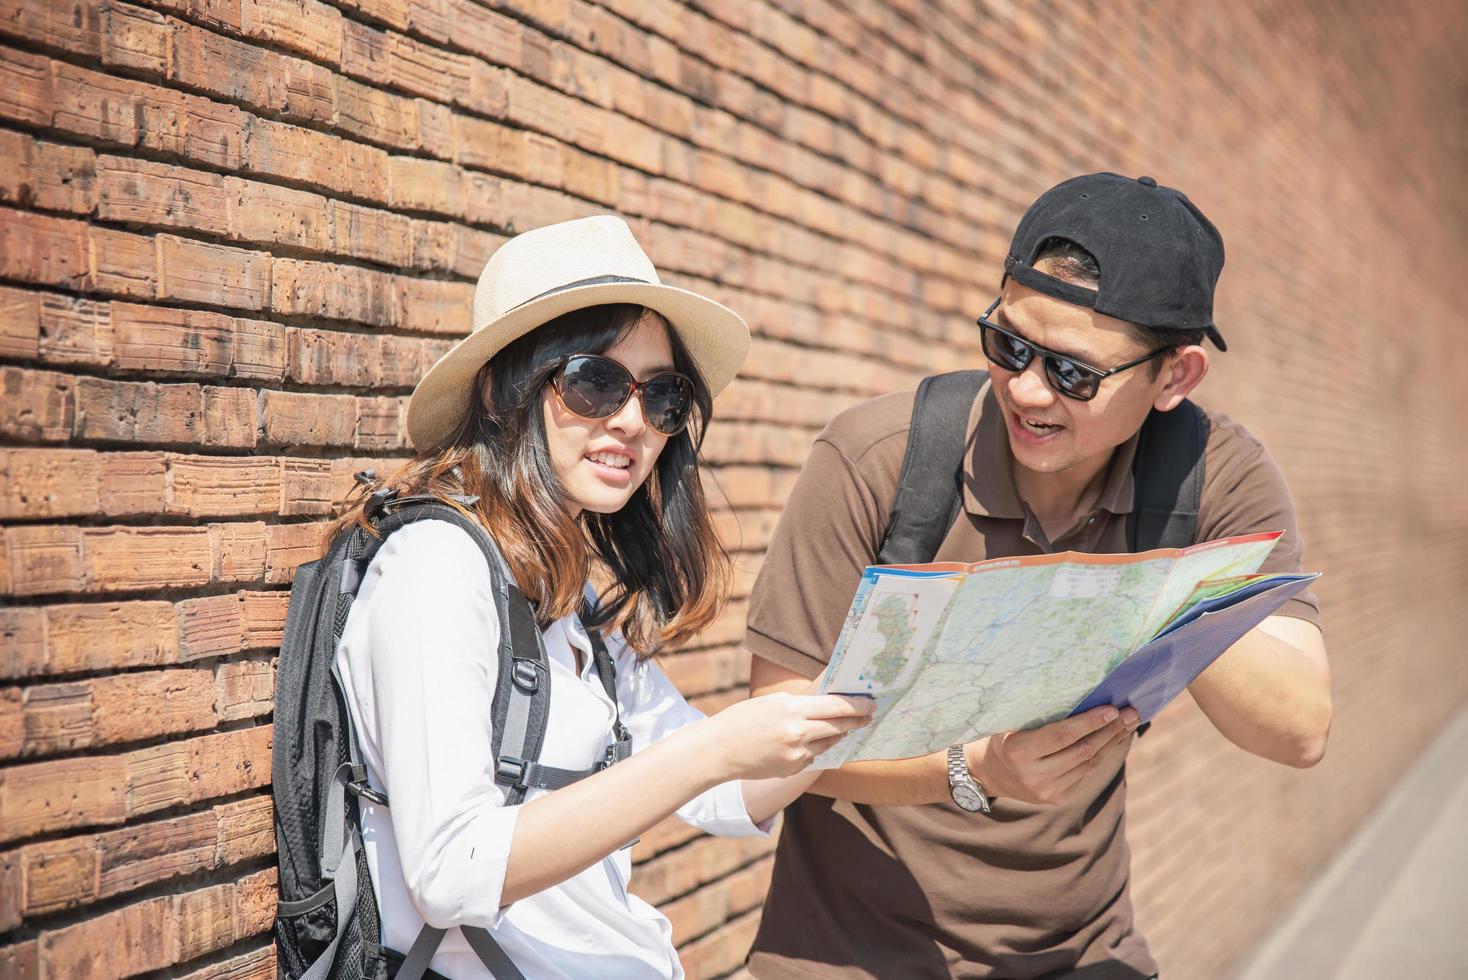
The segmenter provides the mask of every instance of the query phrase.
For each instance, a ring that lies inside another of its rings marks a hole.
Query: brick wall
[[[994,294],[1002,251],[1022,206],[1061,176],[1098,168],[1150,174],[1188,190],[1224,231],[1230,250],[1218,311],[1230,343],[1202,397],[1263,435],[1291,478],[1325,605],[1338,708],[1329,759],[1308,774],[1282,770],[1231,750],[1189,703],[1171,707],[1133,755],[1131,834],[1140,918],[1169,974],[1215,977],[1271,923],[1468,693],[1468,606],[1453,598],[1468,582],[1468,345],[1464,345],[1468,12],[1450,0],[1394,5],[1301,2],[1024,4],[615,0],[600,8],[575,0],[0,0],[0,631],[0,978],[158,974],[198,979],[269,977],[275,876],[268,792],[272,668],[291,570],[320,547],[319,523],[359,468],[402,460],[405,395],[465,324],[474,276],[507,233],[603,210],[626,215],[669,281],[713,294],[748,317],[757,335],[746,371],[722,398],[707,452],[728,502],[719,517],[744,571],[727,615],[692,649],[665,658],[670,675],[706,710],[740,697],[748,666],[738,647],[749,582],[810,439],[834,411],[937,369],[978,362],[972,319]],[[635,888],[666,911],[690,977],[736,972],[757,921],[771,861],[768,842],[717,842],[668,824],[642,837]]]

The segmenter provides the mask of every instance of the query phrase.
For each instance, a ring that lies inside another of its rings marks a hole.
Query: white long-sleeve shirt
[[[484,557],[466,532],[443,521],[426,521],[406,526],[389,537],[369,566],[344,629],[336,660],[372,786],[389,797],[387,808],[360,799],[364,846],[382,919],[384,946],[406,953],[425,921],[448,930],[430,968],[454,980],[491,977],[456,926],[485,926],[527,978],[677,978],[683,975],[672,945],[670,924],[658,911],[626,890],[631,868],[629,849],[622,849],[567,881],[501,908],[501,895],[520,806],[505,807],[503,791],[494,781],[491,708],[498,678],[499,625]],[[595,671],[589,639],[576,616],[567,616],[548,627],[543,636],[552,680],[548,725],[539,761],[546,765],[582,771],[598,763],[612,738],[614,707]],[[606,642],[617,668],[617,699],[636,752],[701,717],[653,662],[639,664],[618,633]],[[725,837],[763,835],[746,813],[739,784],[732,781],[696,797],[677,812],[684,822]],[[578,675],[573,647],[583,652],[585,665]],[[526,803],[547,791],[531,789]]]

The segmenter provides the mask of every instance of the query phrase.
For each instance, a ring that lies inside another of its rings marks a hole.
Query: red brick
[[[273,663],[269,661],[247,660],[220,664],[216,671],[217,701],[221,721],[233,721],[262,716],[270,713],[273,705],[274,679]]]
[[[0,976],[7,980],[40,980],[38,941],[30,940],[0,948]]]
[[[393,156],[388,159],[389,203],[395,209],[406,211],[421,211],[449,214],[456,213],[462,192],[459,183],[459,169],[450,164],[421,158]]]
[[[390,327],[396,323],[396,308],[393,295],[397,282],[391,275],[359,267],[283,258],[274,261],[273,310],[281,314],[310,316]]]
[[[104,590],[183,588],[205,584],[209,581],[213,563],[207,530],[192,528],[115,528],[87,529],[82,532],[85,541],[90,586]]]
[[[473,287],[466,283],[422,278],[399,278],[395,295],[398,309],[394,319],[402,328],[417,331],[452,335],[457,338],[467,334],[472,310]]]
[[[6,817],[0,824],[0,841],[17,840],[40,833],[99,823],[119,824],[126,818],[126,756],[102,756],[58,760],[15,766],[0,771],[0,810]]]
[[[298,565],[321,558],[325,551],[327,525],[322,522],[308,524],[272,525],[268,528],[269,550],[267,565],[266,583],[277,584],[288,582]]]
[[[414,149],[418,147],[418,109],[412,99],[375,89],[347,78],[338,77],[334,79],[336,104],[338,109],[337,125],[343,132],[366,141],[399,149]]]
[[[233,237],[243,241],[294,247],[323,252],[331,252],[333,245],[328,201],[320,195],[253,181],[244,181],[229,177],[225,183],[230,196],[229,230]]]
[[[107,453],[100,457],[100,511],[108,516],[156,513],[164,509],[167,491],[167,473],[164,454],[155,452]]]
[[[360,450],[373,451],[401,450],[409,448],[406,433],[405,419],[406,405],[404,400],[395,398],[360,398],[358,402],[357,424],[352,440],[353,447]]]
[[[162,76],[168,72],[173,31],[167,18],[156,12],[121,4],[104,6],[102,12],[102,61],[109,67],[121,68]]]
[[[221,97],[305,123],[327,124],[332,122],[335,110],[332,73],[324,67],[175,21],[170,78]]]
[[[102,898],[128,893],[144,886],[215,866],[214,855],[218,845],[218,808],[213,811],[196,813],[169,820],[155,821],[97,835],[90,841],[100,857],[96,897]]]
[[[272,727],[267,725],[194,739],[182,744],[189,748],[189,775],[188,784],[193,802],[239,793],[268,785],[270,780]]]
[[[273,806],[269,796],[259,796],[215,807],[214,812],[217,817],[217,846],[214,864],[221,867],[271,853],[274,849]]]
[[[110,364],[113,358],[113,336],[108,303],[46,293],[40,295],[40,332],[37,353],[49,364],[79,364],[103,366]]]
[[[179,626],[182,645],[181,660],[191,660],[226,653],[240,652],[244,647],[244,607],[240,595],[231,594],[184,600],[178,606]]]
[[[257,422],[258,416],[256,391],[248,388],[222,387],[209,386],[202,389],[205,442],[214,446],[249,448],[256,445],[258,434]]]
[[[7,92],[7,98],[0,105],[0,112],[4,118],[36,126],[46,126],[51,123],[55,100],[48,60],[44,57],[0,47],[0,90]]]
[[[13,449],[0,451],[0,519],[31,518],[49,518],[94,514],[99,508],[99,462],[96,453],[84,450]]]
[[[261,439],[266,445],[350,446],[356,429],[358,413],[356,399],[346,396],[267,391],[262,393],[261,414]]]
[[[0,276],[40,284],[77,288],[84,282],[90,270],[87,227],[83,222],[25,213],[7,208],[0,208]]]
[[[7,553],[10,591],[17,596],[80,591],[86,587],[87,577],[81,531],[76,527],[47,525],[11,526],[3,532]]]
[[[102,51],[102,31],[97,4],[88,0],[59,0],[50,3],[33,0],[13,0],[8,6],[6,19],[0,22],[0,33],[47,47],[60,48],[82,56],[97,57]]]
[[[460,102],[470,89],[471,59],[459,53],[446,51],[401,35],[394,35],[387,49],[388,78],[392,84],[414,94],[443,102]],[[472,19],[482,15],[476,11],[467,18]]]
[[[240,0],[240,27],[245,36],[296,51],[312,59],[335,64],[341,61],[343,17],[339,11],[315,0]]]
[[[98,200],[94,153],[90,149],[36,141],[21,133],[0,132],[0,159],[6,162],[5,172],[0,177],[0,200],[23,206],[83,215],[92,212]]]
[[[214,714],[215,689],[211,670],[170,670],[66,683],[34,686],[26,689],[22,713],[23,737],[14,754],[43,755],[120,742],[133,741],[214,727],[218,720]]]
[[[23,911],[22,907],[24,890],[23,873],[18,854],[13,851],[5,854],[0,854],[0,929],[8,933],[18,927],[21,923]],[[0,952],[0,977],[11,977],[15,969],[14,964],[6,961]]]
[[[30,359],[38,356],[40,331],[40,294],[7,287],[0,287],[0,356],[22,359]]]
[[[368,387],[374,384],[374,377],[380,370],[379,353],[383,338],[377,335],[293,328],[287,331],[288,364],[287,376],[294,381],[313,386],[333,385]]]
[[[88,285],[93,289],[127,297],[151,299],[156,295],[159,275],[157,244],[149,237],[95,226],[90,233],[90,267],[88,271]]]
[[[122,370],[215,375],[226,375],[233,362],[234,319],[214,312],[139,305],[117,302],[110,305],[115,365]]]
[[[75,434],[82,439],[90,439],[156,443],[194,442],[202,440],[202,393],[199,386],[192,384],[160,385],[149,382],[138,383],[89,378],[76,379],[76,413]]]
[[[244,651],[278,647],[281,641],[288,607],[289,592],[280,591],[258,592],[240,592],[242,603],[242,627],[241,644]]]
[[[210,524],[209,529],[214,555],[213,581],[221,582],[252,582],[260,580],[265,574],[267,555],[266,525],[260,522],[244,523]]]
[[[44,614],[40,609],[23,607],[0,608],[0,639],[8,656],[0,661],[0,677],[10,678],[42,673],[46,666],[46,639]]]
[[[407,266],[413,262],[412,232],[412,220],[385,210],[364,207],[333,200],[328,206],[332,231],[332,247],[343,254],[389,266]]]
[[[47,977],[74,979],[105,976],[121,977],[165,967],[180,959],[179,930],[174,921],[179,914],[179,896],[161,896],[55,931],[43,933],[40,939],[42,964]]]
[[[270,305],[270,256],[256,252],[161,234],[158,238],[158,298],[253,310],[267,309]]]
[[[97,215],[102,220],[190,229],[221,236],[230,233],[229,196],[225,187],[225,178],[215,174],[113,155],[102,155],[97,161],[100,198]]]
[[[178,628],[172,603],[145,600],[140,602],[57,605],[44,609],[47,658],[43,671],[54,674],[166,664],[180,660]],[[39,668],[28,673],[40,673]]]
[[[188,973],[180,975],[181,980],[270,980],[278,975],[274,946],[267,946],[218,963],[210,964]]]
[[[171,455],[167,462],[168,490],[167,512],[194,516],[235,516],[278,512],[281,501],[281,463],[275,458],[223,457]]]
[[[28,915],[42,914],[83,903],[98,895],[99,856],[93,846],[95,838],[83,837],[28,846],[17,853],[24,871],[24,912]]]

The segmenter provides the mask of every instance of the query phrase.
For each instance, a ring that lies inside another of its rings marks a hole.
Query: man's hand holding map
[[[1097,555],[1068,553],[977,562],[868,567],[859,585],[828,669],[822,691],[873,696],[877,701],[876,720],[815,760],[816,768],[834,768],[854,760],[910,758],[1003,731],[1033,728],[1102,704],[1132,705],[1147,721],[1231,645],[1310,583],[1318,574],[1256,575],[1281,531],[1136,554]]]

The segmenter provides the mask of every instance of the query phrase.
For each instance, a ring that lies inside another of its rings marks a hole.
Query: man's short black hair
[[[1051,237],[1043,241],[1032,265],[1047,264],[1049,274],[1084,287],[1094,289],[1099,287],[1101,272],[1097,259],[1086,249],[1074,241],[1058,237]],[[1202,343],[1206,335],[1205,329],[1186,330],[1153,328],[1125,321],[1131,337],[1152,351],[1164,350]],[[1149,363],[1150,378],[1158,378],[1162,368],[1162,358]]]

